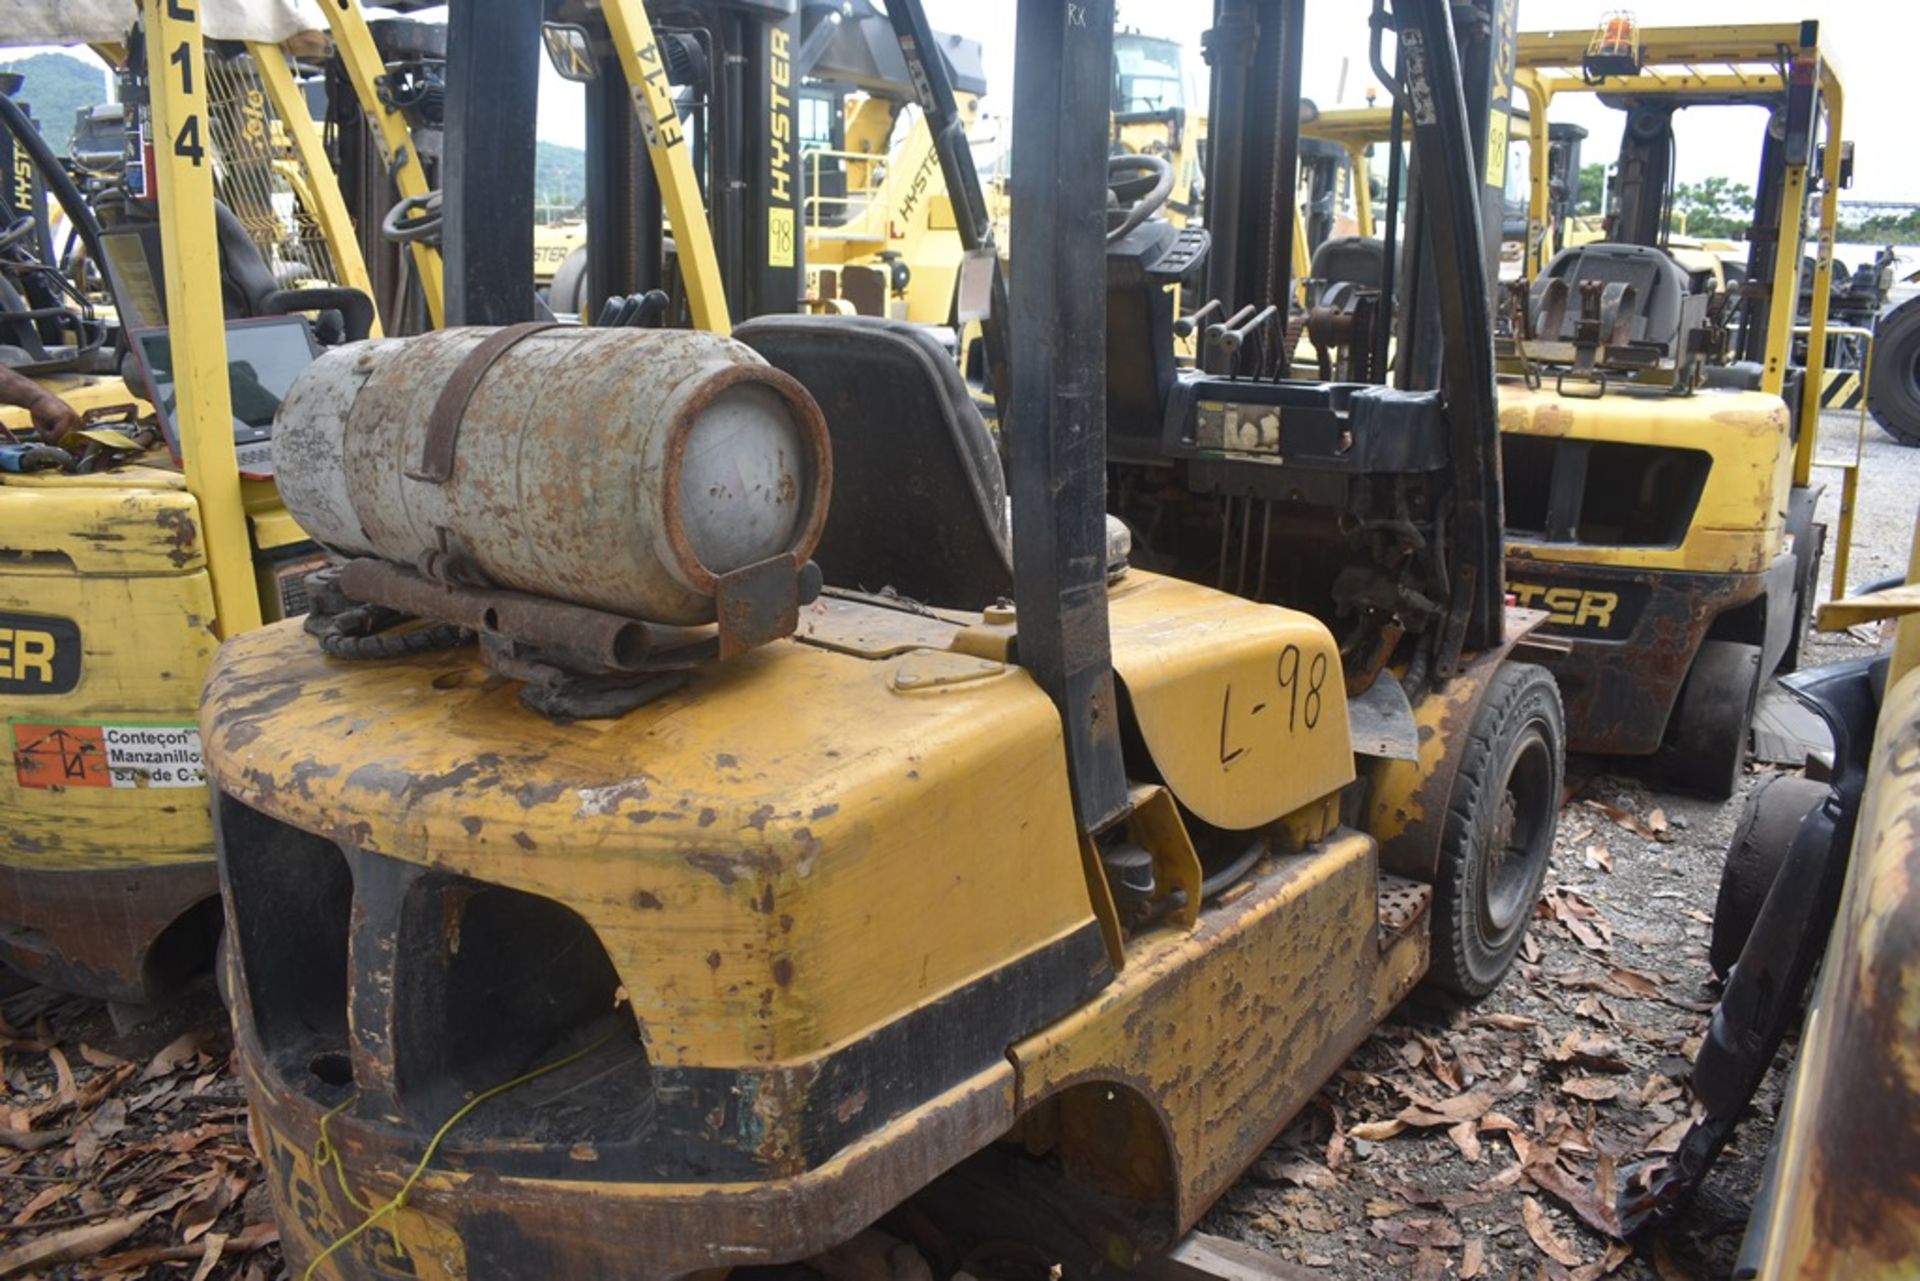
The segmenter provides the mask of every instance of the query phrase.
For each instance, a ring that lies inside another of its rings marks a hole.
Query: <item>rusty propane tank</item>
[[[822,412],[805,389],[740,342],[704,332],[526,325],[503,328],[460,328],[339,348],[320,357],[295,380],[279,411],[274,441],[276,478],[287,509],[314,538],[337,552],[479,576],[496,585],[662,624],[689,625],[714,621],[716,577],[790,552],[802,564],[816,545],[828,510],[831,464]]]

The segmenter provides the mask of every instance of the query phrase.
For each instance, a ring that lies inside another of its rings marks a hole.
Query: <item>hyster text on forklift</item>
[[[1546,876],[1563,773],[1561,704],[1526,635],[1542,616],[1504,607],[1490,294],[1500,192],[1480,180],[1512,5],[1400,0],[1389,18],[1418,173],[1405,252],[1436,284],[1400,310],[1399,349],[1432,354],[1403,387],[1176,370],[1171,347],[1174,284],[1256,314],[1288,299],[1304,0],[1219,0],[1210,181],[1223,242],[1161,220],[1166,162],[1107,161],[1113,5],[1021,0],[1015,81],[1014,238],[1006,469],[950,356],[920,328],[880,317],[774,316],[717,332],[550,326],[525,315],[327,354],[303,372],[282,405],[275,460],[290,510],[344,562],[317,585],[309,623],[268,626],[222,647],[201,710],[216,807],[238,1055],[289,1263],[305,1277],[675,1275],[810,1257],[883,1219],[946,1275],[1013,1238],[1078,1278],[1167,1249],[1422,977],[1471,999],[1504,976]],[[531,292],[524,263],[474,237],[525,233],[454,213],[486,188],[449,166],[448,311]],[[505,5],[453,6],[449,50],[510,19]],[[1105,510],[1114,495],[1154,494],[1159,521],[1122,502],[1142,564]],[[1284,415],[1284,452],[1258,435]]]

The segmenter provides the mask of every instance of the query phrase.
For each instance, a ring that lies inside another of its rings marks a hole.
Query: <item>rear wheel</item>
[[[1742,775],[1760,682],[1761,647],[1734,642],[1710,640],[1702,643],[1672,713],[1662,782],[1721,801],[1732,795]]]
[[[1476,711],[1452,791],[1442,835],[1439,870],[1435,886],[1432,956],[1428,982],[1459,997],[1474,1001],[1493,991],[1508,970],[1539,897],[1551,857],[1564,774],[1565,719],[1558,688],[1546,670],[1533,664],[1505,663],[1495,673]]]
[[[1745,808],[1728,850],[1713,918],[1709,958],[1714,973],[1723,979],[1737,961],[1802,821],[1828,794],[1828,785],[1797,776],[1772,775],[1757,785],[1747,798]]]
[[[1880,317],[1876,325],[1873,364],[1867,392],[1869,411],[1885,431],[1901,444],[1920,447],[1920,299],[1912,299]]]

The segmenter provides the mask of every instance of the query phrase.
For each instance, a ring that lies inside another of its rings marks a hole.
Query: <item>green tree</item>
[[[1699,238],[1742,239],[1752,223],[1754,194],[1747,184],[1734,182],[1722,176],[1712,176],[1696,184],[1681,183],[1675,187],[1672,203],[1673,216],[1671,231]]]
[[[1599,214],[1603,210],[1606,179],[1606,166],[1600,162],[1582,166],[1579,172],[1576,196],[1575,213],[1584,215]]]

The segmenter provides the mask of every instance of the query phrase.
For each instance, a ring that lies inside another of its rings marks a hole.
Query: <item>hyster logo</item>
[[[0,694],[50,695],[70,692],[78,683],[81,666],[81,651],[79,627],[70,620],[56,617],[0,613]]]
[[[1569,587],[1548,588],[1543,585],[1509,582],[1508,587],[1521,607],[1544,609],[1550,611],[1550,622],[1564,626],[1593,628],[1604,631],[1612,626],[1615,612],[1619,605],[1619,596],[1616,592],[1591,590]]]

